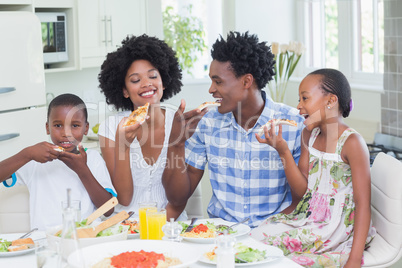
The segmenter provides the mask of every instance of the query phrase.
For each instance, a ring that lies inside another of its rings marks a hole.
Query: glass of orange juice
[[[148,239],[147,222],[147,216],[146,212],[149,210],[150,211],[157,211],[157,206],[156,202],[145,202],[139,204],[139,213],[140,233],[140,239]]]
[[[166,211],[165,209],[161,209],[156,211],[154,210],[147,210],[146,213],[147,221],[148,239],[158,240],[162,240],[162,238],[164,235],[162,228],[166,223],[167,221]]]

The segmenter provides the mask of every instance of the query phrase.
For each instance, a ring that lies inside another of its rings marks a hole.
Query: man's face
[[[74,152],[77,150],[77,146],[82,140],[84,135],[86,135],[88,131],[89,124],[86,122],[85,117],[83,110],[75,107],[69,106],[57,106],[52,108],[50,112],[48,121],[46,125],[47,134],[50,135],[51,139],[54,144],[63,148],[68,152]]]
[[[230,62],[221,62],[214,60],[211,62],[209,75],[212,82],[208,92],[222,104],[218,107],[218,111],[223,114],[230,112],[236,112],[241,106],[242,101],[246,99],[246,95],[247,91],[244,89],[244,85],[243,76],[237,77],[231,68]]]

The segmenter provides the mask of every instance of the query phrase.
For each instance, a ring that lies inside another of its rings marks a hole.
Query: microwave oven
[[[67,38],[67,19],[66,13],[60,12],[38,12],[36,13],[41,23],[42,45],[43,50],[44,64],[48,64],[68,61]]]

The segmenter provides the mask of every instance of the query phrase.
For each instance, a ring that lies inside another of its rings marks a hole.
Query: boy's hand
[[[192,136],[198,124],[201,119],[208,111],[207,107],[201,111],[199,109],[195,109],[188,112],[184,113],[185,107],[185,102],[183,99],[177,111],[174,116],[171,133],[170,136],[169,145],[184,144],[184,142]]]
[[[268,126],[263,126],[265,138],[261,138],[256,132],[256,139],[261,143],[265,143],[271,146],[277,150],[279,154],[280,154],[288,150],[288,146],[285,140],[283,139],[282,134],[282,125],[279,125],[279,129],[278,134],[277,136],[275,132],[275,127],[272,127],[269,131],[267,127]]]
[[[60,153],[61,152],[54,150],[59,147],[54,145],[48,142],[42,142],[26,148],[25,151],[26,154],[29,159],[32,160],[42,163],[45,163],[51,161],[58,158]]]
[[[81,144],[78,145],[79,153],[79,154],[72,153],[68,152],[60,152],[60,153],[58,158],[63,162],[71,169],[77,173],[79,171],[87,167],[87,155],[84,148],[83,148]]]

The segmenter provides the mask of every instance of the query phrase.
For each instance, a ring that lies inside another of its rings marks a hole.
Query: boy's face
[[[77,107],[69,106],[57,106],[52,108],[50,112],[48,121],[46,125],[47,134],[50,135],[51,139],[54,144],[63,148],[68,152],[76,152],[77,146],[82,140],[84,135],[86,135],[88,131],[89,125],[85,120],[85,116],[83,110]]]
[[[221,104],[222,105],[218,107],[218,111],[223,114],[229,112],[236,112],[239,108],[243,100],[247,99],[247,91],[244,90],[244,85],[243,76],[237,78],[234,73],[230,68],[230,62],[221,62],[214,60],[211,62],[209,75],[211,79],[211,85],[209,91],[209,93],[213,95],[214,98],[220,99]]]

